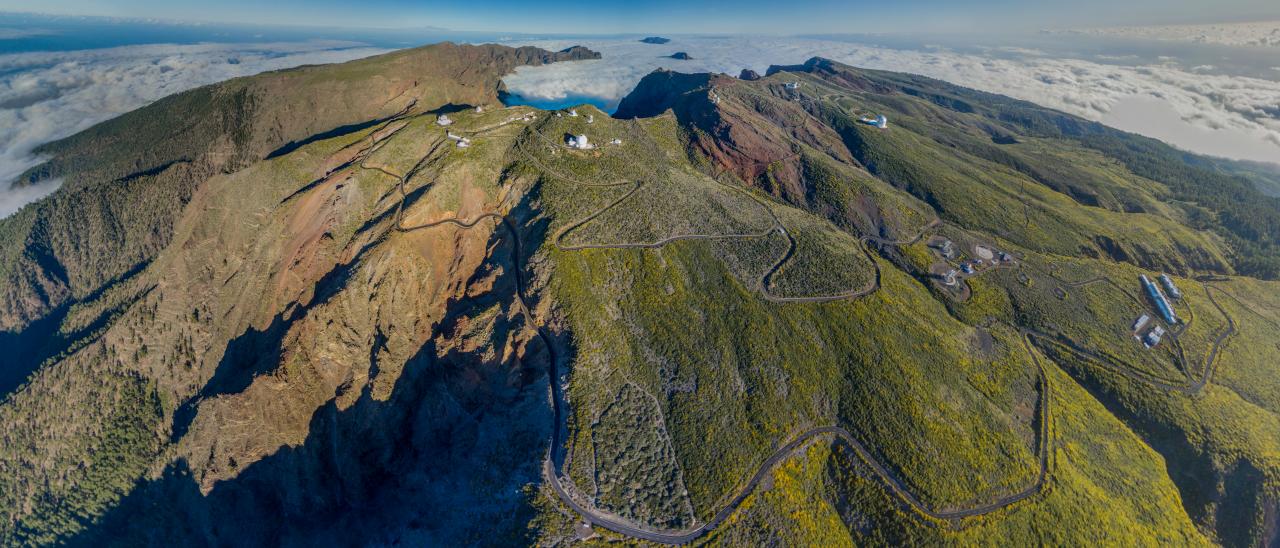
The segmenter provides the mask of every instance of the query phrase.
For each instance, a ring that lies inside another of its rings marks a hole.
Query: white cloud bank
[[[771,64],[797,64],[817,54],[860,67],[918,73],[978,89],[1010,95],[1164,140],[1187,150],[1225,157],[1275,162],[1280,158],[1280,82],[1191,72],[1178,68],[1174,59],[1148,66],[1120,66],[1075,59],[1056,59],[1037,51],[999,58],[954,52],[935,47],[918,50],[901,50],[830,41],[774,38],[678,38],[661,47],[628,40],[545,41],[531,43],[554,50],[580,43],[604,53],[604,59],[521,68],[505,79],[511,91],[536,99],[555,100],[570,96],[591,96],[617,102],[646,74],[660,66],[686,72],[715,71],[735,75],[745,67],[762,73]],[[91,50],[0,55],[0,218],[54,189],[54,184],[14,192],[7,185],[22,172],[40,161],[30,153],[39,144],[64,137],[173,93],[234,77],[304,64],[340,62],[385,51],[349,43],[315,41],[259,44],[147,45]],[[666,57],[676,51],[687,51],[694,59],[683,62]]]
[[[1189,42],[1235,46],[1280,47],[1280,21],[1260,21],[1237,23],[1152,26],[1133,26],[1094,28],[1062,31],[1063,34],[1076,34],[1092,36],[1114,36],[1171,41]]]
[[[354,43],[326,41],[252,44],[203,44],[185,45],[157,44],[62,52],[36,52],[0,55],[0,218],[8,216],[24,204],[56,190],[56,183],[25,189],[10,188],[9,183],[41,160],[31,154],[35,146],[73,134],[94,124],[132,110],[170,94],[235,77],[306,64],[341,62],[387,51]]]
[[[644,75],[660,66],[684,72],[716,71],[736,75],[745,67],[762,73],[771,64],[798,64],[813,56],[822,56],[859,67],[916,73],[991,92],[1000,93],[1103,122],[1125,130],[1156,137],[1186,150],[1230,158],[1280,163],[1280,81],[1189,72],[1171,63],[1141,66],[1121,66],[1076,59],[1056,59],[1039,54],[997,58],[933,48],[925,50],[901,50],[832,41],[767,38],[689,38],[657,46],[622,40],[580,42],[603,53],[603,60],[523,67],[504,80],[512,91],[528,97],[553,100],[569,96],[586,95],[616,101],[626,94]],[[695,59],[683,62],[662,57],[674,51],[686,51]],[[561,48],[577,41],[533,42],[543,47]]]

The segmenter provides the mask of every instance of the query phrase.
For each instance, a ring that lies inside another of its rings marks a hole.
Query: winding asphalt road
[[[394,229],[403,233],[450,224],[465,229],[475,227],[483,220],[495,219],[512,238],[512,261],[516,284],[515,304],[548,352],[549,361],[549,392],[553,413],[552,435],[543,466],[544,478],[561,502],[593,525],[633,538],[664,544],[687,544],[712,531],[730,517],[776,467],[813,439],[829,434],[849,446],[883,486],[897,498],[902,506],[924,517],[949,522],[996,512],[1041,493],[1048,480],[1051,450],[1051,392],[1046,371],[1030,342],[1032,337],[1047,338],[1092,358],[1105,361],[1102,357],[1069,341],[1026,329],[1021,329],[1023,346],[1031,356],[1039,375],[1037,410],[1040,427],[1036,442],[1039,469],[1035,481],[1024,489],[991,502],[960,510],[935,510],[923,503],[895,473],[875,459],[874,455],[848,430],[839,426],[824,426],[804,431],[768,456],[730,501],[707,522],[695,528],[683,531],[664,531],[647,528],[583,504],[565,488],[557,463],[563,459],[564,445],[563,435],[565,396],[561,390],[560,357],[546,328],[537,321],[523,297],[528,289],[522,264],[524,260],[519,231],[507,217],[497,212],[487,212],[467,220],[452,218],[410,227],[403,226],[403,211],[408,197],[403,185],[439,150],[439,141],[403,177],[379,167],[367,167],[362,157],[358,167],[375,170],[396,178],[400,200],[396,208]],[[765,289],[768,277],[791,256],[796,244],[770,209],[776,225],[760,233],[736,234],[700,234],[677,236],[649,243],[561,245],[560,240],[570,230],[591,221],[607,210],[625,201],[644,185],[637,181],[626,194],[587,216],[560,229],[552,240],[561,250],[655,248],[676,241],[690,239],[761,238],[776,232],[786,234],[791,243],[788,253],[776,262],[759,282],[763,297],[776,302],[821,301],[865,295],[879,287],[879,266],[871,289],[855,291],[847,295],[801,298],[772,296]],[[1205,285],[1207,297],[1228,321],[1228,326],[1216,339],[1200,379],[1184,387],[1143,378],[1119,366],[1115,370],[1137,380],[1173,391],[1197,393],[1210,381],[1219,348],[1235,330],[1235,322],[1212,296],[1211,286]],[[862,241],[893,245],[914,243],[935,225],[936,221],[915,237],[901,242],[864,237]],[[577,181],[547,169],[551,174],[571,182]],[[1095,279],[1078,282],[1076,286],[1102,281]],[[618,186],[626,183],[610,183],[596,186]],[[529,157],[541,167],[547,167]]]
[[[564,181],[585,187],[613,187],[632,184],[631,190],[597,210],[560,228],[553,236],[553,243],[559,249],[565,251],[578,251],[588,249],[649,249],[658,248],[677,241],[698,240],[759,239],[776,233],[784,235],[788,241],[788,249],[756,282],[756,288],[765,300],[776,303],[817,303],[858,298],[871,294],[879,289],[882,275],[879,264],[871,254],[866,244],[873,243],[884,245],[908,245],[920,240],[923,236],[942,222],[938,219],[934,219],[913,237],[903,240],[889,240],[872,236],[863,236],[860,240],[860,249],[874,270],[873,276],[864,287],[836,294],[808,296],[782,296],[773,294],[769,289],[772,276],[793,256],[797,247],[795,239],[785,227],[772,208],[758,197],[740,188],[721,182],[718,177],[712,179],[728,190],[741,193],[762,207],[772,220],[773,225],[759,232],[751,233],[690,234],[672,236],[651,242],[629,242],[605,244],[564,244],[562,240],[571,231],[593,220],[602,214],[626,201],[645,185],[642,181],[619,181],[607,183],[594,183],[582,181],[547,166],[521,144],[516,146],[526,158],[544,172]],[[530,131],[554,148],[560,146],[532,126]]]
[[[838,426],[826,426],[807,430],[775,451],[759,465],[753,475],[728,504],[721,508],[712,519],[696,528],[685,531],[660,531],[647,528],[583,505],[565,488],[556,463],[562,460],[565,397],[561,389],[559,369],[560,357],[546,328],[537,322],[524,297],[528,289],[522,264],[524,260],[519,231],[506,216],[496,212],[487,212],[466,220],[451,218],[409,227],[403,225],[403,212],[408,196],[403,183],[418,172],[439,149],[442,142],[437,142],[405,175],[399,175],[379,166],[367,166],[366,159],[382,145],[378,142],[362,152],[356,164],[359,168],[377,171],[396,179],[400,198],[395,209],[394,230],[404,232],[427,229],[448,224],[465,229],[473,228],[486,219],[497,220],[512,239],[513,271],[516,281],[515,304],[548,352],[549,370],[549,394],[553,410],[552,435],[544,462],[544,476],[558,498],[567,506],[592,524],[629,537],[665,544],[686,544],[710,532],[724,522],[777,466],[805,444],[820,436],[831,435],[848,445],[871,470],[878,481],[899,499],[904,506],[924,516],[938,520],[954,520],[986,514],[1000,510],[1033,496],[1043,490],[1048,477],[1050,425],[1049,407],[1050,396],[1046,372],[1024,335],[1023,341],[1039,372],[1039,398],[1037,405],[1041,429],[1036,443],[1040,466],[1036,481],[1025,489],[987,504],[960,510],[933,510],[920,501],[894,473],[874,458],[871,452],[848,430]],[[617,244],[605,246],[560,246],[565,250],[596,248],[653,248],[681,239],[699,239],[764,237],[775,231],[785,232],[775,215],[776,226],[757,234],[723,235],[686,235],[646,244]],[[555,243],[570,229],[590,221],[636,192],[643,185],[638,182],[627,194],[581,220],[562,228],[555,238]],[[826,298],[774,298],[786,302]],[[770,274],[790,256],[790,251],[770,269]],[[875,288],[879,281],[879,270],[877,265]],[[909,241],[917,241],[923,233]],[[395,135],[398,129],[383,140]]]
[[[1047,482],[1050,450],[1050,394],[1045,370],[1025,337],[1022,342],[1031,355],[1039,374],[1039,398],[1037,405],[1041,429],[1036,440],[1039,468],[1035,482],[1021,491],[979,506],[958,510],[935,510],[922,503],[895,474],[874,458],[873,454],[847,429],[837,426],[826,426],[808,430],[776,450],[757,467],[756,471],[730,502],[720,509],[712,519],[696,528],[685,531],[663,531],[647,528],[582,504],[566,489],[557,465],[562,459],[565,396],[562,392],[559,371],[560,359],[550,336],[537,321],[523,298],[527,288],[522,267],[523,253],[518,231],[507,218],[496,213],[487,213],[467,221],[448,219],[413,227],[403,227],[401,216],[406,196],[402,178],[398,178],[401,200],[397,209],[396,228],[401,231],[422,229],[449,223],[468,229],[484,218],[499,219],[513,241],[513,262],[517,285],[516,303],[521,313],[535,330],[549,354],[549,396],[553,405],[552,437],[544,463],[544,476],[558,498],[567,506],[592,524],[629,537],[665,544],[686,544],[704,535],[723,523],[776,467],[806,443],[820,436],[832,435],[848,445],[870,469],[878,480],[908,508],[924,516],[938,520],[953,520],[982,515],[1001,510],[1041,492]],[[627,193],[596,211],[560,229],[553,237],[553,243],[563,250],[656,248],[675,241],[766,237],[775,232],[786,234],[792,245],[786,254],[778,260],[760,282],[762,293],[767,299],[783,302],[809,302],[861,296],[879,288],[879,266],[871,287],[836,296],[804,297],[776,297],[764,290],[766,278],[790,257],[796,244],[769,207],[761,203],[773,218],[775,225],[759,233],[733,234],[698,234],[675,236],[655,242],[638,243],[564,245],[560,242],[567,232],[590,221],[629,198],[644,185],[636,181]],[[875,241],[885,244],[899,244],[917,241],[936,224],[936,220],[917,236],[900,242],[867,237],[861,242]],[[552,170],[538,162],[539,166],[551,174],[571,182],[576,182]],[[617,186],[621,183],[610,183],[596,186]]]

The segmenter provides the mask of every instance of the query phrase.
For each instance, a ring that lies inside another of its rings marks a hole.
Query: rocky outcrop
[[[781,72],[810,73],[844,87],[856,90],[869,91],[876,93],[893,93],[894,89],[868,78],[858,70],[823,57],[814,57],[799,65],[771,65],[766,71],[765,77]]]
[[[650,36],[652,37],[647,37],[640,40],[641,43],[652,44],[658,45],[663,44],[670,42],[670,39],[662,37],[656,36]]]
[[[745,81],[750,81],[759,80],[762,76],[754,70],[750,69],[743,69],[739,74],[738,78]]]
[[[1015,140],[1028,135],[983,112],[984,101],[924,85],[916,77],[864,71],[818,59],[766,78],[655,71],[621,102],[617,121],[589,106],[581,117],[541,114],[529,125],[529,107],[455,110],[494,99],[504,67],[592,57],[591,51],[444,45],[431,52],[404,52],[302,81],[269,75],[230,94],[191,95],[156,115],[202,104],[228,133],[200,125],[160,149],[137,152],[144,165],[185,149],[196,153],[105,183],[93,179],[127,164],[89,164],[68,155],[57,165],[82,178],[20,220],[43,240],[20,250],[32,290],[62,303],[57,320],[0,346],[53,352],[27,385],[0,402],[0,544],[145,545],[558,545],[584,520],[628,534],[606,520],[616,516],[661,528],[712,525],[728,544],[791,543],[766,499],[734,495],[798,455],[792,450],[823,427],[785,444],[787,433],[859,418],[904,417],[892,431],[871,431],[875,452],[852,440],[849,464],[872,463],[889,486],[888,497],[932,515],[906,482],[965,476],[952,497],[923,486],[923,496],[952,509],[989,502],[1010,485],[1095,477],[1116,473],[1090,490],[1026,499],[1026,510],[1091,523],[1113,514],[1154,529],[1189,516],[1229,545],[1266,544],[1276,538],[1275,466],[1264,459],[1275,428],[1265,427],[1212,453],[1215,438],[1184,434],[1236,426],[1180,411],[1128,390],[1139,380],[1074,362],[1067,344],[1041,347],[1063,371],[1035,382],[1036,354],[1013,368],[1019,327],[1051,330],[1079,319],[1077,301],[1057,306],[1036,270],[987,275],[985,291],[1009,288],[1007,303],[975,315],[922,286],[933,227],[962,246],[996,239],[1026,262],[1063,259],[1114,278],[1134,269],[1078,256],[1126,261],[1151,270],[1193,275],[1220,255],[1215,242],[1176,235],[1177,260],[1155,230],[1127,233],[1072,221],[1112,213],[1055,198],[1013,169],[1016,149],[987,143],[996,124]],[[817,287],[860,267],[840,255],[870,258],[865,275],[875,297],[819,306],[758,306],[775,272]],[[1056,466],[1046,449],[1049,384],[1079,423],[1116,452],[1082,451],[1079,468]],[[1266,353],[1237,353],[1234,346],[1255,336],[1263,300],[1229,304],[1223,370],[1265,370]],[[941,521],[912,519],[858,529],[885,538],[930,538]],[[843,501],[842,516],[865,511],[842,477],[795,493]],[[81,143],[156,145],[141,118]],[[624,239],[557,248],[558,237],[596,219]],[[1203,355],[1214,312],[1197,304],[1186,353]],[[976,437],[932,438],[937,417],[912,414],[921,401]],[[603,144],[593,151],[567,151],[557,141],[586,127]],[[1142,220],[1166,232],[1189,231],[1161,205]],[[1242,398],[1211,400],[1236,418],[1256,412],[1237,401],[1267,398],[1241,389]],[[351,100],[371,119],[345,124],[348,114],[307,113]],[[1002,511],[985,518],[999,540],[1028,532],[1020,522],[1005,531]],[[857,110],[883,110],[898,121],[888,130],[870,127]],[[1033,250],[1027,233],[1068,242],[1051,254]],[[973,465],[1015,471],[995,486],[989,473],[952,474]],[[1062,534],[1060,523],[1031,520],[1034,535]],[[997,398],[966,381],[976,373],[987,387],[1013,387]],[[319,85],[290,104],[285,85]],[[93,275],[137,263],[95,289]],[[456,113],[447,133],[426,109]],[[475,148],[455,147],[453,131],[474,137]],[[338,127],[298,137],[318,119]],[[1050,223],[1046,234],[1025,232],[1033,220]],[[1159,431],[1134,419],[1159,416]],[[1026,443],[1043,455],[1037,471]],[[1091,295],[1077,283],[1069,298]],[[899,446],[905,435],[928,443]]]
[[[518,66],[600,58],[600,54],[578,45],[555,53],[533,47],[512,48],[498,45],[461,45],[446,42],[335,65],[307,66],[241,78],[177,94],[36,150],[50,160],[28,171],[19,181],[34,182],[61,177],[63,188],[21,214],[0,221],[0,259],[0,336],[20,337],[28,324],[88,296],[148,262],[169,240],[174,222],[195,188],[214,174],[234,172],[258,160],[289,151],[308,142],[366,127],[403,111],[430,111],[450,104],[497,105],[501,78]],[[5,359],[0,370],[31,366]]]
[[[520,540],[529,508],[518,488],[536,480],[549,424],[545,399],[545,361],[515,305],[517,266],[510,233],[486,218],[469,229],[446,224],[420,230],[396,230],[401,195],[394,175],[414,165],[441,174],[456,198],[444,204],[425,187],[433,181],[414,180],[404,196],[403,221],[415,226],[446,218],[472,219],[496,210],[521,227],[531,214],[513,211],[530,182],[503,177],[503,166],[476,162],[456,171],[447,154],[433,154],[446,137],[425,117],[354,130],[306,144],[233,173],[216,175],[195,188],[162,251],[104,299],[121,303],[99,332],[64,352],[0,408],[0,436],[30,449],[0,453],[0,469],[15,471],[0,477],[0,539],[34,528],[55,539],[79,530],[78,543],[198,544],[209,539],[282,538],[310,545],[322,538],[406,540],[411,545],[458,545],[490,529],[510,543]],[[67,509],[40,502],[68,491],[81,492],[82,505]],[[512,135],[486,138],[491,147],[511,146]],[[95,527],[30,526],[42,520]],[[110,460],[86,461],[86,451],[111,454]],[[366,522],[354,508],[366,508],[381,517]],[[122,456],[118,436],[138,443]],[[20,465],[34,453],[48,466]],[[42,422],[52,417],[63,425],[50,429]]]
[[[678,60],[689,60],[693,59],[688,53],[681,51],[682,52],[677,52],[670,55],[670,58]]]
[[[669,109],[674,108],[692,91],[708,87],[714,79],[713,75],[704,73],[698,74],[688,74],[662,69],[658,69],[645,76],[629,94],[622,99],[614,116],[620,118],[638,118],[655,116]]]
[[[838,135],[805,111],[800,103],[785,101],[768,101],[735,96],[734,90],[744,81],[723,75],[703,74],[685,74],[659,69],[646,76],[621,103],[615,115],[622,118],[654,116],[670,109],[682,125],[689,129],[693,144],[718,169],[730,171],[743,180],[757,185],[771,193],[797,203],[803,203],[807,194],[800,157],[791,142],[798,141],[831,153],[840,159],[850,159]]]

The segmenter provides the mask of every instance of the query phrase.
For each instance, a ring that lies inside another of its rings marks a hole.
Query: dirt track
[[[527,286],[522,267],[524,256],[519,231],[507,217],[497,212],[487,212],[466,220],[452,218],[410,227],[404,226],[402,217],[407,197],[403,184],[441,147],[437,142],[409,172],[402,176],[377,167],[368,167],[360,160],[359,167],[379,171],[396,179],[400,200],[396,207],[394,230],[405,232],[451,224],[464,229],[475,227],[485,219],[495,219],[512,239],[512,256],[517,287],[514,302],[549,354],[549,394],[553,410],[552,434],[543,469],[545,479],[561,502],[592,524],[629,537],[665,544],[686,544],[710,532],[725,521],[775,468],[807,443],[821,436],[831,435],[852,449],[880,483],[897,498],[902,507],[921,518],[953,523],[966,518],[993,513],[1035,496],[1043,490],[1048,480],[1052,446],[1051,390],[1046,371],[1031,343],[1032,338],[1051,340],[1085,356],[1112,366],[1112,370],[1139,381],[1172,391],[1195,394],[1211,381],[1218,349],[1235,330],[1235,322],[1212,296],[1211,286],[1205,285],[1207,297],[1227,319],[1228,327],[1219,334],[1209,355],[1200,379],[1183,387],[1145,378],[1086,349],[1043,333],[1023,329],[1023,345],[1031,356],[1039,375],[1037,410],[1040,427],[1036,441],[1039,469],[1035,483],[993,502],[959,510],[940,511],[929,508],[892,471],[876,460],[871,452],[847,429],[834,425],[815,428],[803,432],[768,456],[725,506],[709,521],[693,529],[682,531],[663,531],[651,529],[608,514],[580,502],[563,483],[559,462],[563,459],[563,429],[565,397],[561,390],[560,357],[546,328],[539,324],[524,299]],[[768,277],[792,255],[796,244],[774,215],[775,225],[760,233],[734,234],[695,234],[675,236],[654,242],[607,244],[562,245],[560,240],[569,231],[591,221],[607,210],[624,202],[644,185],[639,182],[616,182],[590,185],[605,186],[635,185],[627,193],[596,211],[561,228],[553,237],[553,244],[562,250],[656,248],[675,241],[766,237],[775,232],[786,234],[790,243],[789,249],[758,282],[763,298],[775,302],[818,302],[862,296],[879,289],[880,270],[875,260],[876,274],[871,286],[840,295],[805,297],[776,297],[766,291]],[[890,245],[912,244],[936,225],[936,221],[914,238],[898,242],[866,237],[862,239],[864,251],[868,242]],[[1075,287],[1108,280],[1100,278],[1067,284]],[[530,155],[530,160],[540,167],[546,167]],[[565,177],[547,170],[552,176]]]

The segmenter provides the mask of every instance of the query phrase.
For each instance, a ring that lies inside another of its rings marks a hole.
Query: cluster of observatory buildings
[[[1171,303],[1170,298],[1177,300],[1183,296],[1172,279],[1165,274],[1160,274],[1159,279],[1161,285],[1158,285],[1145,275],[1138,277],[1147,295],[1155,306],[1160,317],[1170,326],[1176,325],[1179,321]],[[1133,329],[1135,335],[1146,347],[1151,348],[1157,346],[1161,341],[1166,331],[1162,326],[1152,324],[1150,316],[1144,313],[1134,322]],[[1151,324],[1150,329],[1143,332]]]

